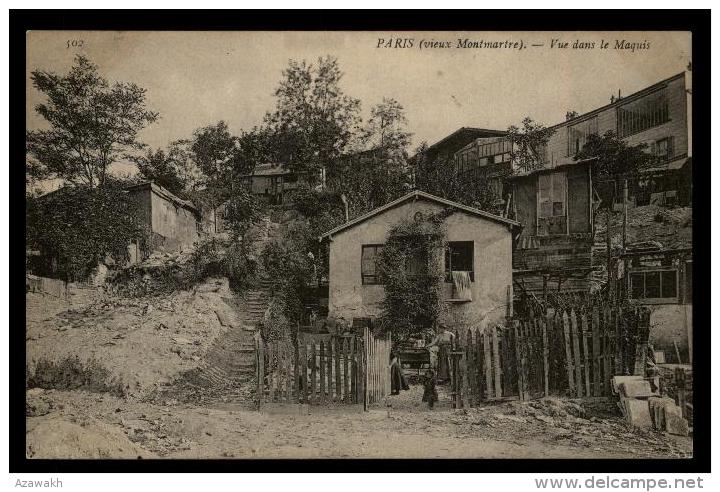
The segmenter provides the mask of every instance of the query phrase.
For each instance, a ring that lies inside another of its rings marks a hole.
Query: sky
[[[189,137],[195,129],[224,119],[235,134],[261,123],[264,113],[274,108],[274,92],[290,59],[313,61],[328,54],[337,58],[344,75],[340,85],[347,94],[361,100],[364,115],[385,97],[394,98],[405,107],[414,148],[423,140],[431,144],[461,127],[468,126],[503,130],[528,116],[548,126],[563,121],[567,111],[586,112],[609,103],[611,94],[629,94],[685,70],[691,59],[691,33],[679,32],[358,32],[197,32],[31,31],[27,33],[27,71],[26,112],[28,129],[43,128],[44,122],[33,109],[43,98],[31,85],[30,72],[37,69],[65,74],[79,52],[89,58],[110,81],[134,82],[147,90],[147,108],[160,112],[160,119],[142,131],[139,139],[154,148],[167,146],[171,141]],[[458,40],[524,43],[522,48],[457,48]],[[635,44],[635,49],[616,49],[616,39]],[[573,49],[573,42],[594,43],[594,48]],[[450,44],[449,48],[428,46],[427,40]],[[609,42],[607,49],[601,49],[601,39]]]

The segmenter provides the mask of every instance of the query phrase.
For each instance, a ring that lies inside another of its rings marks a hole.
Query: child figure
[[[433,409],[434,402],[438,401],[438,396],[436,386],[435,374],[433,370],[429,369],[426,374],[425,379],[423,384],[424,388],[424,391],[422,399],[423,402],[427,402],[429,409]]]

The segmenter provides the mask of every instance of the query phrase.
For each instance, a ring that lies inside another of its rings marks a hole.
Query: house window
[[[382,284],[378,267],[378,259],[383,247],[382,245],[362,245],[361,264],[362,285],[371,285]]]
[[[663,161],[669,161],[674,155],[674,137],[667,137],[652,143],[651,148],[652,153],[656,156]]]
[[[662,124],[669,121],[669,111],[667,95],[665,89],[661,89],[635,101],[618,108],[617,113],[617,124],[618,132],[621,138],[631,135]]]
[[[471,281],[474,281],[474,241],[455,241],[449,243],[445,251],[445,270],[446,282],[452,282],[452,271],[464,271],[469,273]]]
[[[631,297],[634,299],[648,301],[677,301],[678,293],[677,269],[668,269],[666,270],[653,270],[637,272],[632,272],[630,276],[631,286]]]

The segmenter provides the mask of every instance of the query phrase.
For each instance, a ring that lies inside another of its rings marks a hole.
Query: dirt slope
[[[229,330],[242,328],[232,294],[225,279],[211,279],[189,291],[182,291],[160,297],[128,298],[97,291],[79,291],[68,302],[41,294],[27,293],[26,349],[28,360],[28,370],[32,373],[37,362],[42,359],[59,361],[76,355],[82,360],[96,359],[110,372],[111,376],[121,380],[127,395],[138,397],[145,395],[170,382],[180,374],[200,366],[204,356],[215,340]]]

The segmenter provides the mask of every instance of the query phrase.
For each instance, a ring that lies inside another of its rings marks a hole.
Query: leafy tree
[[[268,160],[268,150],[269,146],[266,130],[254,128],[251,132],[244,132],[239,136],[233,135],[224,121],[220,121],[216,124],[198,129],[194,132],[190,145],[192,156],[201,173],[205,176],[205,185],[229,193],[240,186],[239,180],[241,176],[252,173],[257,165]]]
[[[130,157],[131,161],[135,162],[138,168],[140,179],[152,181],[179,196],[184,196],[197,177],[193,171],[194,166],[187,148],[186,141],[176,141],[171,144],[167,151],[160,149],[147,149],[144,154]]]
[[[356,216],[383,205],[409,191],[411,187],[411,179],[407,151],[411,135],[406,129],[407,121],[403,107],[396,100],[384,98],[382,102],[372,108],[370,118],[360,134],[355,145],[363,150],[357,150],[341,156],[327,172],[327,186],[345,195],[348,201],[351,216]]]
[[[523,171],[531,171],[542,168],[545,164],[546,158],[545,152],[548,141],[554,133],[554,130],[548,128],[541,124],[533,121],[530,117],[524,118],[520,127],[513,125],[507,129],[507,138],[512,142],[511,158],[515,166]]]
[[[340,86],[342,74],[336,59],[328,56],[319,59],[316,65],[291,60],[288,67],[283,72],[283,78],[275,92],[277,100],[275,111],[266,114],[265,121],[272,144],[274,161],[281,163],[288,169],[295,172],[305,174],[310,183],[316,180],[320,169],[330,167],[343,152],[351,141],[359,123],[360,101],[344,94]]]
[[[383,101],[372,108],[370,117],[365,127],[363,137],[363,142],[366,149],[386,149],[392,152],[405,152],[410,143],[411,133],[407,132],[406,128],[408,122],[404,111],[404,107],[397,101],[391,98],[383,98]]]
[[[103,189],[87,185],[67,186],[54,192],[28,201],[26,213],[26,240],[29,247],[40,250],[43,258],[55,263],[54,274],[51,263],[44,265],[47,273],[68,280],[84,279],[108,254],[116,262],[122,264],[129,259],[128,246],[133,240],[140,240],[142,246],[148,238],[146,232],[139,223],[137,206],[123,190],[123,184],[108,179]]]
[[[30,158],[28,172],[41,179],[56,177],[78,184],[85,184],[92,187],[105,185],[108,167],[115,162],[128,151],[141,149],[143,145],[137,139],[138,131],[157,120],[158,114],[145,108],[145,90],[133,83],[116,82],[112,85],[98,73],[98,68],[85,57],[77,55],[73,66],[66,76],[39,70],[33,71],[31,77],[33,86],[46,96],[46,102],[37,105],[34,110],[48,122],[50,129],[26,131],[26,151]]]

